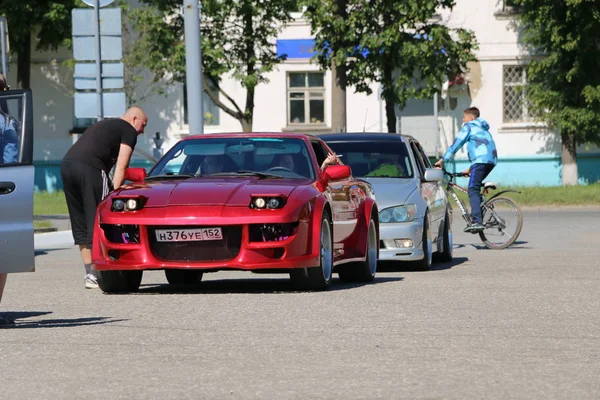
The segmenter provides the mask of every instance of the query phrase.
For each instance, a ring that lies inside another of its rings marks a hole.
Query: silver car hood
[[[375,195],[379,211],[392,206],[403,205],[411,193],[419,187],[415,179],[390,178],[368,177],[361,177],[360,179],[368,182],[372,185]]]

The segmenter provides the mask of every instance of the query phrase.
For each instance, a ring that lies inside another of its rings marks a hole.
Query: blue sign
[[[313,39],[281,39],[276,41],[277,49],[277,56],[287,56],[287,59],[310,59],[316,54],[314,50],[315,40]]]

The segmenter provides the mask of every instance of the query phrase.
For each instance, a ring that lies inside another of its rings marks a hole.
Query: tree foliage
[[[19,85],[24,88],[29,88],[30,84],[31,42],[33,32],[37,50],[55,50],[62,46],[71,47],[71,10],[77,6],[89,7],[78,0],[56,0],[52,1],[40,0],[13,0],[0,2],[0,14],[6,17],[9,29],[11,54],[18,56],[17,78]]]
[[[600,57],[600,4],[595,0],[568,0],[561,2],[549,0],[516,0],[520,10],[519,23],[524,32],[523,40],[533,56],[527,67],[527,95],[535,114],[550,126],[580,142],[600,142]]]
[[[409,99],[431,98],[434,93],[440,91],[444,79],[465,71],[467,62],[474,60],[473,52],[477,46],[473,32],[462,29],[452,29],[434,20],[435,13],[442,9],[451,9],[455,2],[451,0],[418,0],[408,1],[386,0],[347,0],[342,3],[338,0],[304,0],[306,15],[310,19],[313,33],[316,39],[316,58],[323,67],[327,67],[332,59],[339,65],[346,65],[348,84],[354,86],[358,92],[371,93],[370,82],[379,82],[383,88],[382,96],[385,100],[389,131],[395,132],[395,121],[394,104],[403,109]],[[345,4],[346,11],[342,17],[339,8],[340,4]]]
[[[285,56],[278,56],[273,42],[282,25],[291,20],[291,13],[297,7],[294,0],[264,0],[259,2],[251,0],[203,0],[201,7],[202,61],[204,76],[218,87],[219,80],[225,74],[229,74],[238,81],[246,91],[246,100],[244,105],[239,105],[230,95],[219,89],[221,96],[215,95],[205,82],[204,90],[222,110],[240,121],[244,131],[252,129],[255,90],[257,85],[267,82],[266,74],[272,70],[276,64],[285,60]],[[133,11],[134,25],[140,36],[132,48],[131,61],[149,68],[157,81],[165,79],[169,82],[185,82],[185,67],[184,19],[181,10],[182,1],[178,0],[141,0],[148,7],[142,7]],[[222,96],[227,101],[220,101]]]

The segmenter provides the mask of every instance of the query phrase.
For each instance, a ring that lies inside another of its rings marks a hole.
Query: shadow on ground
[[[180,294],[270,294],[297,293],[307,293],[307,291],[303,290],[292,284],[291,279],[232,279],[204,281],[196,285],[143,284],[135,295],[157,295]],[[372,285],[402,281],[403,277],[384,277],[376,276],[375,281],[368,283],[342,283],[335,277],[329,290],[331,292],[336,291],[353,289],[368,285]]]
[[[513,244],[508,247],[504,249],[499,249],[503,251],[514,250],[523,250],[530,249],[532,248],[528,246],[524,246],[529,243],[526,241],[515,241]],[[481,242],[479,243],[475,243],[469,244],[473,247],[478,250],[498,250],[496,249],[491,249],[486,246],[482,243]]]
[[[378,267],[378,271],[383,273],[388,272],[413,272],[417,271],[424,272],[428,272],[420,270],[416,262],[402,261],[392,262],[394,261],[380,261]],[[465,257],[454,257],[451,262],[438,262],[434,261],[431,268],[431,271],[436,271],[447,270],[464,263],[469,259]]]
[[[6,329],[54,328],[83,326],[94,325],[98,325],[117,322],[126,321],[125,319],[113,319],[106,317],[90,317],[67,319],[43,319],[29,320],[27,319],[50,314],[53,312],[6,312],[0,313],[0,317],[14,321],[14,324],[2,326],[1,328]]]

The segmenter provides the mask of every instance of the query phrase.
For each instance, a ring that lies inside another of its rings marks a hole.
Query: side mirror
[[[425,170],[424,179],[425,181],[430,182],[438,182],[442,181],[444,177],[444,173],[442,169],[434,168],[429,168]]]
[[[348,178],[351,176],[351,168],[347,165],[330,165],[325,169],[324,173],[328,178],[330,180],[340,180]]]
[[[146,174],[146,170],[143,168],[127,168],[125,172],[125,179],[134,182],[141,182],[145,180]]]

